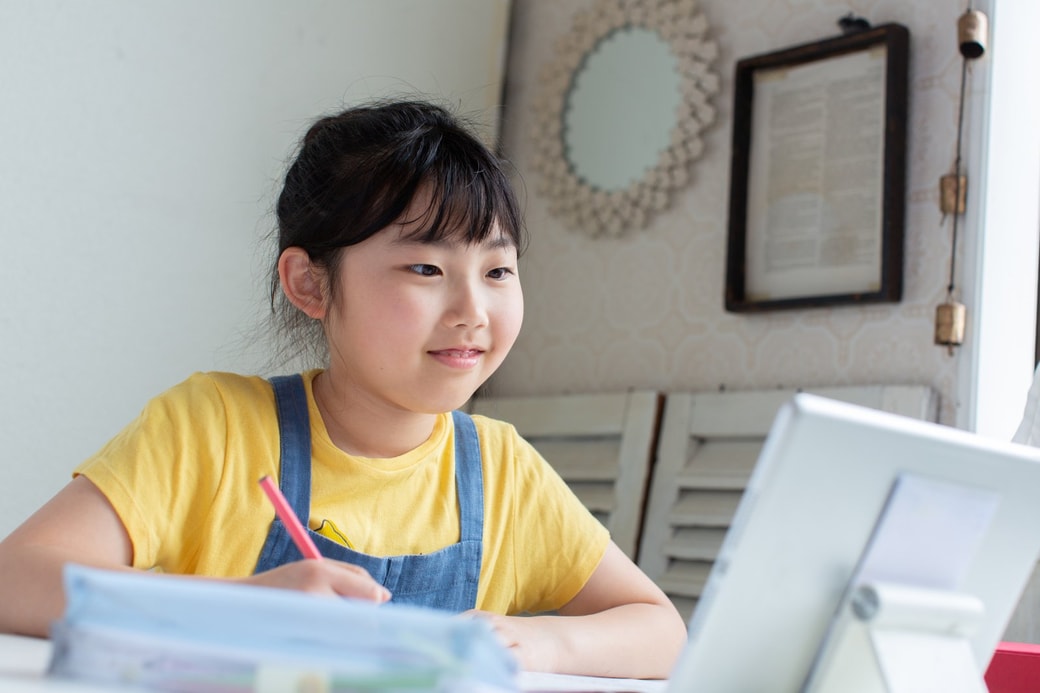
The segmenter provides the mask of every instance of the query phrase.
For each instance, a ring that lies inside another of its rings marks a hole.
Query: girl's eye
[[[501,268],[496,268],[488,272],[488,276],[492,279],[499,280],[503,280],[509,277],[508,276],[513,274],[513,270],[509,268],[505,267],[499,267]]]
[[[436,266],[425,264],[415,264],[409,266],[408,269],[413,272],[422,276],[430,277],[438,275],[441,271]]]

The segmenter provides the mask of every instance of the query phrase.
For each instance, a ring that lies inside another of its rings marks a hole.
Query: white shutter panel
[[[796,390],[757,391],[667,394],[638,562],[641,568],[669,595],[687,621],[690,616],[710,573],[723,538],[734,515],[761,448],[778,409]],[[937,400],[931,388],[914,386],[866,386],[805,390],[826,397],[934,422],[937,416]]]

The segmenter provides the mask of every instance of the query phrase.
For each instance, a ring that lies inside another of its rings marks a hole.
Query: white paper
[[[999,505],[1000,495],[994,491],[904,474],[897,479],[852,585],[868,583],[889,583],[954,591],[960,588],[965,574],[989,527]]]
[[[886,51],[884,46],[793,67],[759,72],[755,75],[752,131],[757,138],[750,145],[747,217],[747,295],[759,300],[877,291],[880,287],[882,248],[885,123],[885,81]]]

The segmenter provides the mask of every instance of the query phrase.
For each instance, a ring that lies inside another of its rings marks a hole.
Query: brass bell
[[[963,345],[966,319],[966,308],[964,304],[954,301],[948,301],[937,306],[934,339],[935,344],[948,347],[951,354],[953,353],[953,347]]]

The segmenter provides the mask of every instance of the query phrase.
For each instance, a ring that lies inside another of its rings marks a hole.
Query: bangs
[[[503,195],[501,189],[487,176],[479,173],[464,181],[448,172],[431,172],[419,185],[413,197],[417,199],[426,198],[429,203],[411,218],[400,218],[398,222],[413,226],[415,230],[403,235],[405,239],[426,243],[450,241],[466,244],[482,244],[495,233],[499,233],[516,247],[518,253],[522,251],[522,235],[519,216],[515,201],[511,195]]]
[[[296,176],[306,178],[312,204],[299,204],[301,221],[290,226],[314,230],[307,252],[328,257],[327,264],[333,265],[338,249],[359,243],[393,224],[407,225],[405,234],[409,240],[427,244],[445,240],[467,244],[485,243],[492,234],[500,234],[522,253],[526,242],[520,206],[505,169],[507,165],[444,111],[423,104],[405,103],[390,109],[377,108],[350,112],[345,122],[329,126],[329,131],[308,139],[310,151],[333,150],[334,164],[312,168],[297,161]]]
[[[407,224],[410,228],[405,237],[410,240],[427,243],[449,240],[466,244],[481,244],[496,232],[511,241],[520,254],[524,249],[525,241],[519,204],[504,167],[504,163],[465,131],[441,125],[437,127],[421,127],[406,133],[389,152],[384,151],[367,162],[376,204],[372,206],[364,227],[366,236],[393,223]]]

